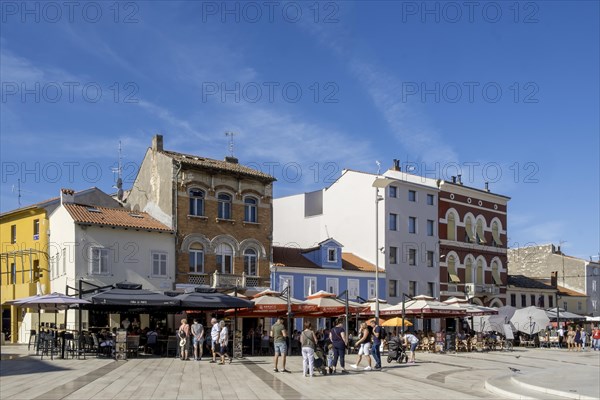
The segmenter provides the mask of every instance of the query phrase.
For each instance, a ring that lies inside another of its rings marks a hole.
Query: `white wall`
[[[332,237],[344,246],[344,251],[353,253],[374,264],[376,256],[375,249],[384,246],[387,252],[379,254],[379,265],[386,268],[386,278],[399,280],[399,295],[409,292],[409,281],[416,281],[418,294],[426,294],[428,282],[435,282],[435,296],[439,295],[439,257],[437,246],[439,238],[437,230],[438,210],[437,186],[434,180],[388,170],[384,175],[396,180],[394,185],[398,187],[398,198],[389,198],[387,189],[381,189],[379,194],[385,198],[379,205],[379,246],[375,242],[375,189],[373,183],[377,176],[372,174],[346,170],[337,181],[323,192],[323,216],[304,218],[304,194],[274,200],[274,241],[283,244],[296,241],[301,247],[308,247],[328,237]],[[407,257],[403,256],[403,246],[410,242],[417,247],[418,266],[409,266]],[[398,213],[398,230],[394,232],[387,230],[388,213]],[[398,264],[389,265],[387,251],[391,245],[398,248]],[[418,228],[416,234],[408,234],[408,216],[417,217]],[[426,250],[434,251],[434,268],[426,267]],[[418,201],[414,204],[408,201],[408,189],[417,190]],[[434,236],[427,236],[426,224],[427,219],[434,221]],[[434,194],[434,205],[426,205],[426,194]],[[401,297],[389,298],[390,303],[397,303]]]
[[[304,216],[304,193],[296,195],[289,196],[273,200],[273,245],[278,246],[308,248],[314,246],[315,242],[319,242],[326,238],[321,236],[322,216],[313,216],[306,218]]]

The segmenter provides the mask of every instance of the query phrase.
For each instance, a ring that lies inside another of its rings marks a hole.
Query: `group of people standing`
[[[373,319],[369,324],[361,323],[359,338],[354,347],[359,349],[357,363],[350,366],[357,370],[364,356],[367,361],[367,366],[362,370],[382,370],[380,348],[386,337],[386,331]],[[336,320],[333,328],[329,331],[327,359],[327,367],[330,374],[337,373],[338,361],[341,374],[348,374],[345,364],[346,349],[349,345],[348,336],[344,328],[345,318],[341,317]],[[313,377],[315,355],[319,342],[310,322],[306,320],[303,330],[300,334],[301,351],[303,359],[303,376]],[[274,372],[291,372],[286,369],[287,341],[288,334],[283,323],[283,318],[278,318],[277,322],[271,327],[271,335],[274,345]],[[405,346],[410,347],[409,363],[415,363],[415,351],[419,341],[417,337],[411,334],[405,334],[403,338]],[[281,356],[283,369],[279,371],[278,362]],[[371,355],[376,363],[373,367],[371,361]]]
[[[195,318],[192,325],[187,324],[187,319],[182,319],[178,332],[180,351],[180,358],[184,361],[190,360],[189,355],[192,352],[195,361],[200,361],[203,355],[203,343],[205,339],[204,327]],[[210,332],[212,360],[209,363],[216,363],[218,356],[220,365],[224,365],[226,357],[232,363],[232,357],[229,353],[228,349],[229,333],[228,328],[223,320],[219,321],[215,318],[211,318],[211,323],[212,327]]]

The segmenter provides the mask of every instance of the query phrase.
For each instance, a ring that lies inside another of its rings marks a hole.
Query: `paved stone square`
[[[221,365],[208,363],[208,358],[198,362],[167,358],[143,357],[122,361],[89,357],[85,360],[71,359],[40,360],[39,356],[32,355],[24,345],[6,345],[1,348],[2,359],[0,366],[0,399],[69,399],[73,400],[94,399],[355,399],[359,398],[462,399],[486,398],[591,399],[600,398],[600,352],[571,353],[561,349],[530,349],[518,348],[511,352],[501,352],[442,354],[417,353],[417,363],[412,365],[383,362],[382,372],[357,370],[349,367],[357,358],[355,354],[347,356],[349,374],[321,375],[317,373],[314,378],[302,377],[302,358],[298,356],[289,357],[287,367],[292,373],[273,373],[272,357],[251,357],[234,360],[232,364]],[[519,372],[512,372],[508,367],[517,368]]]

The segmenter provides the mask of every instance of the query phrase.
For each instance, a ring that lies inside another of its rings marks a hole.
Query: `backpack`
[[[179,333],[180,340],[181,339],[186,339],[186,332],[184,330],[180,330]]]
[[[380,330],[379,335],[379,339],[382,341],[386,339],[387,335],[387,333],[383,327],[379,326]]]

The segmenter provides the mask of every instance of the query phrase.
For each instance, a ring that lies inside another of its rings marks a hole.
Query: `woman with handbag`
[[[188,341],[190,338],[190,327],[188,323],[187,325],[187,321],[185,318],[181,320],[181,324],[178,331],[178,335],[180,339],[180,352],[181,360],[188,360]]]
[[[303,365],[303,376],[306,377],[307,375],[307,365],[310,378],[314,376],[314,357],[317,340],[316,336],[312,328],[312,324],[309,322],[304,322],[304,329],[300,337],[301,345],[302,349]]]

